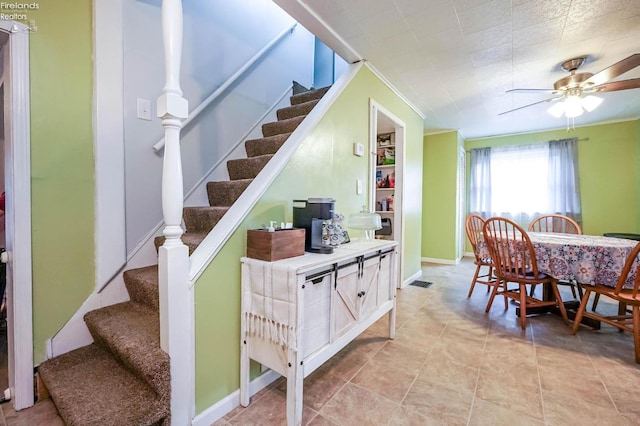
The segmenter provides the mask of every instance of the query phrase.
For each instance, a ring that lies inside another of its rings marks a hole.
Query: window
[[[555,213],[566,215],[581,223],[581,214],[577,158],[577,138],[530,145],[475,149],[471,151],[469,212],[477,213],[486,218],[493,216],[507,217],[526,227],[533,218],[541,214]]]

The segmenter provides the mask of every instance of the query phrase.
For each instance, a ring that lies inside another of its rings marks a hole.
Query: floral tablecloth
[[[622,270],[628,255],[639,241],[600,236],[551,233],[528,232],[534,247],[539,271],[560,280],[574,280],[583,284],[600,284],[614,287]],[[632,287],[639,261],[637,258],[624,287]],[[489,255],[488,250],[485,244],[478,244],[478,249],[481,255]]]

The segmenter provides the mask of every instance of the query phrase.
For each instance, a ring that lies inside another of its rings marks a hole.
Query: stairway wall
[[[28,15],[37,21],[39,37],[30,37],[30,106],[31,199],[33,295],[33,335],[34,363],[38,363],[46,357],[46,340],[62,326],[94,289],[95,267],[94,256],[95,240],[94,213],[94,164],[92,116],[93,73],[92,64],[92,2],[88,0],[61,0],[56,2],[40,2],[38,12]],[[17,339],[28,337],[20,334]],[[19,285],[30,285],[26,282]]]
[[[161,178],[162,156],[155,153],[151,148],[164,134],[159,118],[155,118],[155,101],[164,83],[163,61],[164,57],[161,41],[160,2],[124,0],[124,72],[126,196],[126,248],[129,255],[162,219],[160,182]],[[294,80],[308,85],[312,78],[313,38],[303,27],[299,26],[278,44],[242,78],[182,131],[182,151],[185,192],[194,186],[216,161],[220,160],[258,118],[269,108]],[[294,21],[269,0],[240,0],[231,2],[184,2],[184,36],[182,60],[181,87],[192,111],[240,67]],[[152,121],[136,119],[136,98],[150,99],[152,103]],[[251,137],[260,137],[259,127]]]
[[[366,67],[361,67],[353,79],[310,134],[304,140],[264,195],[195,284],[196,392],[196,413],[206,416],[205,411],[237,390],[239,386],[240,283],[240,257],[246,254],[246,230],[258,227],[269,220],[292,221],[292,199],[330,196],[336,199],[336,212],[348,215],[359,211],[367,202],[367,194],[355,195],[356,178],[368,182],[368,156],[357,157],[352,154],[354,141],[368,145],[369,131],[369,97],[374,99],[407,124],[406,163],[407,193],[416,194],[414,199],[407,207],[406,229],[411,229],[413,234],[419,234],[421,199],[422,119],[386,86]],[[420,268],[420,240],[414,236],[406,235],[404,248],[411,275]],[[201,424],[207,424],[208,419],[202,419]]]

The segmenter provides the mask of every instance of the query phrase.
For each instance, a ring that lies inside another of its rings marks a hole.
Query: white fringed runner
[[[275,263],[256,260],[249,260],[247,264],[249,271],[249,283],[244,288],[245,293],[244,297],[245,303],[243,315],[245,316],[246,331],[248,335],[264,339],[293,351],[297,351],[296,338],[297,318],[296,311],[297,293],[296,289],[297,277],[295,268],[291,268]]]

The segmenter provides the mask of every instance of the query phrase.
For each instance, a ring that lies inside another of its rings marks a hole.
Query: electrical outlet
[[[145,99],[138,98],[137,101],[137,118],[139,119],[151,121],[151,105],[149,100]]]

